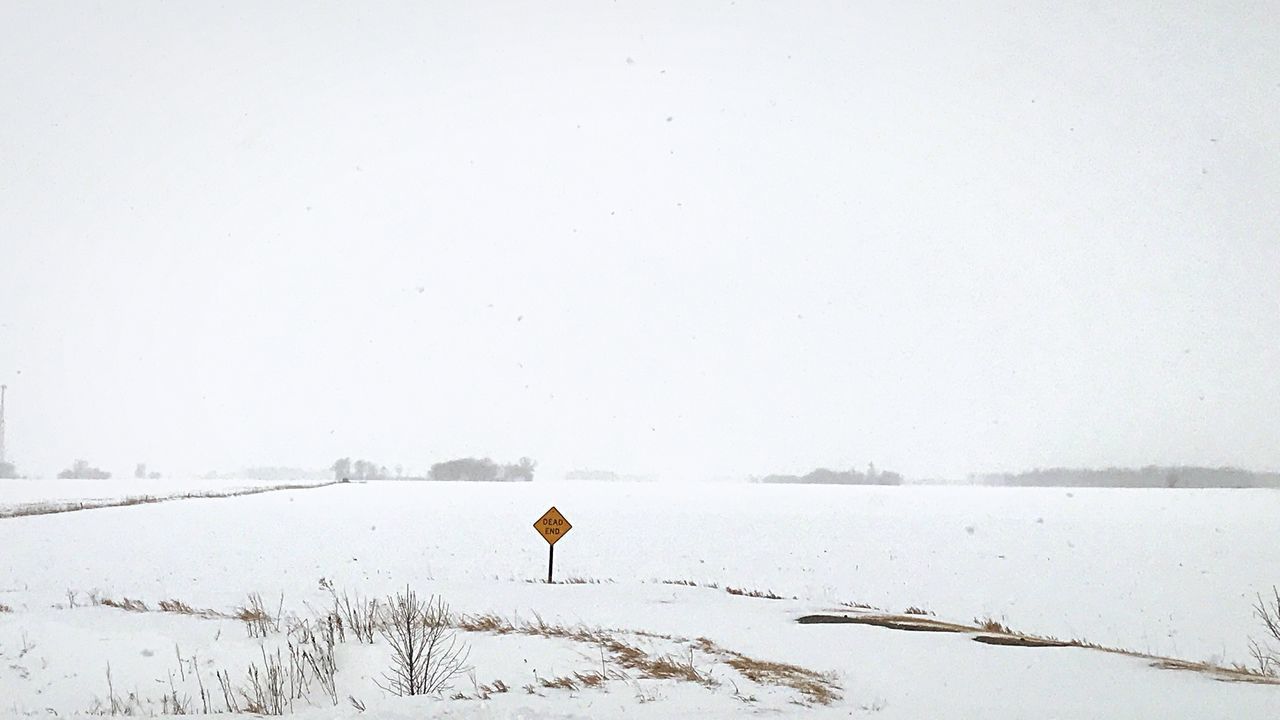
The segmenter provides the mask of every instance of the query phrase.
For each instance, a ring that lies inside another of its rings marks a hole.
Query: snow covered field
[[[1157,669],[1140,659],[1075,648],[1015,648],[981,645],[962,635],[905,632],[855,625],[797,625],[795,618],[860,602],[897,613],[916,605],[952,622],[992,617],[1018,630],[1215,663],[1246,662],[1248,637],[1261,633],[1250,607],[1255,594],[1280,581],[1280,546],[1273,541],[1280,491],[1123,490],[536,483],[503,485],[381,482],[0,520],[0,602],[13,610],[0,615],[0,712],[65,715],[88,710],[108,697],[107,665],[116,696],[133,693],[158,713],[171,686],[198,701],[198,674],[223,707],[214,672],[225,669],[238,684],[262,651],[237,620],[155,612],[162,599],[230,613],[255,592],[288,614],[310,617],[333,602],[319,581],[362,595],[385,595],[405,586],[444,595],[458,612],[613,629],[649,654],[683,659],[720,684],[636,677],[573,690],[542,688],[541,680],[612,668],[601,648],[566,638],[465,632],[478,685],[501,679],[512,691],[480,701],[469,677],[454,683],[466,699],[390,699],[372,683],[386,667],[385,644],[338,646],[338,707],[317,693],[294,709],[320,717],[357,716],[351,695],[378,717],[419,717],[423,707],[447,717],[626,717],[733,716],[771,712],[800,717],[1114,717],[1265,718],[1280,715],[1280,686],[1222,682],[1200,674]],[[725,651],[833,674],[841,698],[830,705],[814,703],[790,686],[754,682],[695,641],[703,636]],[[542,585],[548,550],[531,525],[552,504],[562,511],[574,528],[556,547],[556,577],[601,580],[599,584]],[[88,605],[91,592],[101,598],[142,600],[150,613]],[[728,594],[725,586],[772,592],[780,601]]]
[[[91,505],[109,504],[132,498],[152,497],[157,498],[180,497],[193,494],[228,494],[251,489],[288,485],[319,484],[313,480],[283,481],[240,479],[200,479],[192,478],[170,479],[113,479],[103,480],[79,479],[0,479],[0,514],[20,508],[38,506],[62,506],[80,503]]]

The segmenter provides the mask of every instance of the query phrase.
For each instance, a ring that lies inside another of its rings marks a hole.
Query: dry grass
[[[170,599],[166,600],[162,600],[157,604],[161,612],[185,615],[210,619],[216,618],[220,619],[230,617],[226,614],[210,609],[196,609],[181,600],[175,599]]]
[[[782,600],[782,597],[768,590],[762,591],[731,587],[725,587],[726,592],[732,595],[755,598],[775,600]]]
[[[494,614],[470,615],[463,614],[457,619],[457,628],[471,632],[486,632],[503,635],[516,631],[514,626],[506,620]]]
[[[331,614],[337,632],[345,639],[346,630],[350,630],[359,642],[372,645],[376,634],[379,618],[384,608],[380,608],[380,601],[376,598],[363,598],[357,593],[353,597],[344,590],[340,595],[330,582],[322,580],[321,587],[328,589],[333,600],[334,608]]]
[[[199,614],[191,606],[180,600],[173,599],[163,600],[159,602],[159,607],[162,612],[190,615],[194,615]]]
[[[910,606],[903,611],[906,615],[929,616],[934,616],[935,614],[931,611],[915,606]]]
[[[573,677],[563,676],[552,678],[538,678],[540,686],[547,689],[574,690],[581,688],[604,689],[608,680],[617,678],[608,676],[598,670],[585,673],[574,672]]]
[[[1275,685],[1280,683],[1280,679],[1272,675],[1265,674],[1256,669],[1237,664],[1227,668],[1208,662],[1196,662],[1170,658],[1164,658],[1126,651],[1104,649],[1105,652],[1113,652],[1151,660],[1151,666],[1163,669],[1191,671],[1210,676],[1220,681]]]
[[[0,519],[5,519],[117,507],[124,507],[189,499],[225,498],[288,490],[311,489],[323,488],[340,483],[335,481],[315,484],[293,484],[220,491],[216,490],[194,492],[164,496],[141,495],[115,499],[69,502],[41,502],[24,504],[9,508],[0,509]]]
[[[1017,635],[1005,625],[991,617],[981,619],[977,618],[973,620],[974,625],[982,631],[1007,635]]]
[[[553,679],[543,678],[539,678],[539,682],[542,687],[550,689],[577,690],[577,685],[573,679],[566,676],[562,676]]]
[[[580,577],[576,576],[557,580],[550,584],[582,585],[613,584],[617,581],[610,578],[605,579]],[[547,584],[544,580],[536,579],[526,579],[525,582],[531,584]]]
[[[493,695],[507,693],[510,689],[502,680],[498,679],[490,683],[476,686],[476,697],[483,700],[487,700]]]
[[[171,599],[161,600],[156,608],[151,608],[143,601],[126,597],[121,599],[100,596],[96,591],[88,594],[90,605],[109,607],[129,612],[143,613],[157,611],[167,613],[178,614],[207,619],[224,619],[238,617],[211,609],[197,609],[179,599]],[[75,600],[76,594],[68,590],[68,605],[64,608],[73,608],[77,607]]]
[[[251,607],[241,607],[237,609],[234,617],[247,623],[254,622],[267,622],[272,621],[271,616],[255,603],[251,601]],[[260,597],[255,594],[249,597],[256,598]]]
[[[242,621],[250,638],[264,638],[271,633],[279,633],[282,613],[279,609],[274,618],[267,610],[261,595],[257,593],[250,593],[248,597],[247,605],[237,608],[233,614],[234,618]],[[283,606],[283,595],[281,595],[279,606],[281,610]]]
[[[712,676],[710,670],[698,668],[694,652],[703,652],[712,661],[722,661],[753,682],[796,689],[807,703],[827,704],[838,698],[839,689],[832,677],[796,666],[759,660],[726,649],[703,637],[695,641],[686,638],[642,631],[593,628],[551,624],[536,616],[534,621],[514,622],[493,614],[459,616],[457,626],[462,630],[502,635],[515,634],[563,639],[599,647],[602,654],[602,670],[589,673],[575,673],[573,678],[540,679],[540,688],[570,689],[566,683],[584,687],[597,687],[612,679],[630,680],[636,677],[661,680],[668,679],[697,683],[709,688],[717,687],[721,682]],[[677,658],[669,654],[655,656],[622,637],[629,636],[689,645],[689,656]],[[536,693],[537,687],[526,686],[526,692]],[[610,671],[608,664],[621,670]]]
[[[94,597],[95,604],[114,608],[131,612],[148,612],[149,608],[144,602],[135,599],[125,598],[118,600],[110,598],[100,598]]]
[[[582,686],[592,688],[598,688],[603,687],[604,683],[609,679],[603,672],[592,671],[587,673],[579,673],[575,672],[574,675],[577,680]]]
[[[614,636],[598,631],[589,635],[610,655],[614,664],[643,678],[652,679],[672,679],[696,683],[709,687],[718,686],[719,682],[694,667],[692,653],[688,662],[665,655],[657,657],[652,656],[643,650]]]
[[[713,582],[707,583],[701,583],[685,579],[669,580],[660,580],[661,584],[691,587],[703,587],[713,589],[719,589],[719,585]]]
[[[707,672],[700,671],[695,665],[692,648],[687,661],[667,655],[648,662],[645,667],[647,677],[659,679],[677,679],[701,684],[708,687],[717,687],[720,683]]]
[[[705,652],[719,656],[732,668],[748,679],[758,684],[788,687],[798,691],[808,702],[827,706],[840,698],[839,688],[833,676],[790,664],[761,660],[719,647],[706,638],[699,638],[697,644]]]

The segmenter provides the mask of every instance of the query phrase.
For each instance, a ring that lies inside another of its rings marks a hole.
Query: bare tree
[[[433,595],[425,602],[419,599],[415,592],[406,587],[405,592],[387,599],[379,629],[393,651],[391,672],[383,674],[386,684],[378,683],[379,688],[400,696],[406,696],[430,694],[448,688],[452,679],[467,670],[466,662],[469,656],[469,649],[451,630],[449,607],[442,598]]]
[[[334,462],[330,469],[335,473],[335,479],[338,480],[350,479],[352,472],[352,464],[350,458],[340,458]]]
[[[1250,640],[1250,649],[1258,666],[1258,670],[1261,674],[1274,677],[1280,673],[1280,651],[1270,645],[1273,640],[1280,646],[1280,590],[1273,585],[1271,599],[1265,598],[1259,593],[1254,609],[1255,614],[1262,622],[1270,638],[1260,643],[1255,640]]]

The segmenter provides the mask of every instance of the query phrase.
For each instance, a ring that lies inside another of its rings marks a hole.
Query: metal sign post
[[[554,556],[554,546],[572,527],[565,517],[553,506],[534,523],[534,527],[549,545],[549,555],[547,583],[553,584]]]

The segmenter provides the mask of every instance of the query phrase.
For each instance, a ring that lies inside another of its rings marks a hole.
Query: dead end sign
[[[554,546],[572,527],[568,520],[553,506],[534,523],[534,527],[549,545],[549,557],[547,583],[553,583],[554,551]]]
[[[553,545],[567,533],[572,527],[566,518],[553,506],[533,525],[549,544]]]

